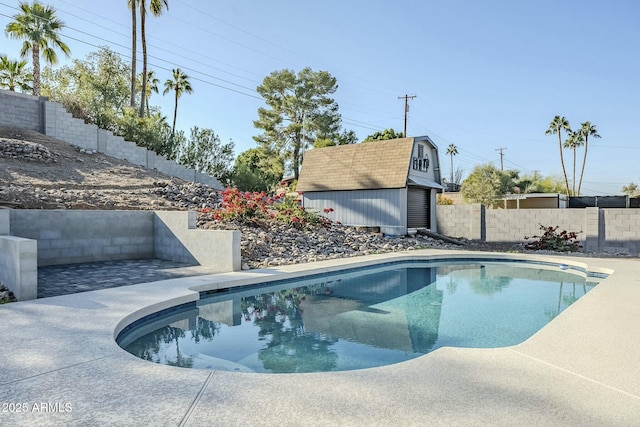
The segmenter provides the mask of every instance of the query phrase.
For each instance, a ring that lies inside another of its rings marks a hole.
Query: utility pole
[[[502,147],[497,149],[494,151],[499,151],[500,153],[501,171],[503,171],[503,159],[504,155],[503,150],[504,150],[508,149],[506,147]]]
[[[404,116],[404,126],[403,135],[406,139],[407,135],[407,115],[409,110],[409,106],[408,101],[410,99],[416,98],[416,95],[410,96],[406,94],[403,96],[399,96],[398,99],[404,99],[405,101]]]

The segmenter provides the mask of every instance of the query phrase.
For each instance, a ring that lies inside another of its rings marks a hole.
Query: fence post
[[[474,204],[471,208],[470,238],[473,240],[477,240],[486,241],[486,233],[485,210],[485,206],[481,204]]]
[[[596,207],[587,207],[585,210],[585,234],[584,251],[598,251],[599,247],[600,225],[600,208]]]

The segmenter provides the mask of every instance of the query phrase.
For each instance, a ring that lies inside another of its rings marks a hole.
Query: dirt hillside
[[[67,143],[33,131],[0,126],[0,206],[23,209],[152,209],[173,210],[200,207],[191,203],[184,203],[183,199],[166,196],[177,188],[194,186],[182,180],[169,176],[99,153],[86,151]]]

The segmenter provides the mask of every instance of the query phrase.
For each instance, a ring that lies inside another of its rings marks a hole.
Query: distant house
[[[404,235],[411,229],[423,228],[437,231],[436,216],[436,192],[442,188],[437,146],[426,136],[422,136],[314,149],[305,153],[296,190],[302,193],[303,206],[323,214],[325,209],[334,209],[324,216],[347,225],[379,227],[385,234]]]
[[[554,193],[524,193],[522,194],[508,194],[496,200],[491,207],[497,209],[549,209],[566,208],[570,207],[570,198],[564,194]],[[453,205],[458,205],[471,204],[464,200],[462,194],[458,192],[452,193],[444,193],[441,197],[451,200]]]

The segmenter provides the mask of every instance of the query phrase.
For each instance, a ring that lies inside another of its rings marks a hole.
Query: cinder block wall
[[[484,225],[485,211],[484,206],[477,204],[472,205],[436,205],[436,213],[438,228],[438,233],[453,237],[462,237],[475,240],[482,240],[486,237],[484,233],[485,229]]]
[[[525,236],[541,235],[540,225],[558,227],[558,231],[574,231],[584,248],[589,251],[627,251],[633,254],[640,254],[640,209],[631,208],[603,209],[597,208],[575,209],[527,209],[523,210],[507,209],[486,209],[483,219],[481,209],[473,209],[473,205],[456,205],[440,206],[436,207],[439,232],[449,236],[483,240],[494,242],[526,242]]]
[[[9,235],[10,233],[10,212],[12,212],[8,209],[0,208],[0,236],[5,235]]]
[[[86,211],[78,210],[64,211],[42,210],[11,210],[10,235],[36,240],[38,253],[38,266],[124,259],[142,259],[154,257],[154,248],[153,227],[154,215],[152,211]]]
[[[98,126],[90,124],[85,124],[83,120],[73,118],[71,114],[67,112],[61,104],[49,102],[46,102],[44,107],[45,115],[45,126],[42,132],[49,136],[53,137],[85,149],[98,150],[98,142],[97,138]]]
[[[33,96],[4,90],[0,90],[0,124],[8,126],[31,130],[41,132],[45,132],[42,126],[44,114],[42,110],[45,102],[46,98]]]
[[[36,299],[37,295],[37,242],[34,240],[10,236],[0,236],[0,282],[10,290],[18,300]]]
[[[520,210],[504,209],[486,209],[486,242],[515,242],[524,241],[526,236],[542,235],[541,226],[559,226],[558,231],[574,231],[578,233],[578,240],[584,240],[586,235],[585,210],[571,209],[524,209]]]
[[[113,135],[111,132],[101,129],[97,130],[98,147],[97,151],[98,151],[116,158],[123,159],[140,166],[147,167],[147,149],[139,146],[132,142],[124,140],[122,137]]]
[[[10,126],[37,131],[83,148],[98,151],[119,159],[189,181],[202,183],[221,190],[222,186],[215,178],[178,164],[135,144],[98,127],[75,118],[59,103],[48,102],[46,97],[36,97],[4,90],[0,90],[0,125]]]
[[[622,209],[612,209],[602,209],[604,220],[599,229],[600,234],[603,238],[600,244],[606,251],[615,248],[627,248],[633,253],[640,253],[640,209],[636,208]]]
[[[125,259],[138,259],[157,258],[209,267],[212,272],[228,272],[241,270],[241,235],[239,231],[214,230],[196,230],[196,212],[175,211],[169,212],[137,211],[12,210],[0,210],[0,281],[12,291],[19,300],[32,299],[37,297],[37,270],[39,266]],[[4,231],[10,235],[1,235]]]
[[[196,229],[196,212],[174,211],[156,211],[154,223],[154,250],[157,258],[168,259],[180,262],[196,264],[212,268],[215,271],[224,272],[241,270],[241,233],[236,230],[204,230]]]

